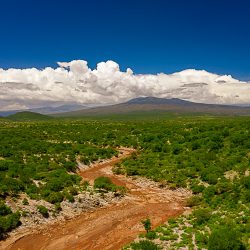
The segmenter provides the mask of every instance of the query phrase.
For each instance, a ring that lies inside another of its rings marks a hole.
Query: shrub
[[[88,181],[84,181],[82,184],[82,186],[83,190],[87,190],[87,189],[89,186],[89,182]]]
[[[187,200],[187,205],[188,207],[192,207],[200,205],[202,201],[202,197],[197,195],[195,195],[193,196],[188,199]]]
[[[141,221],[144,227],[147,232],[148,233],[151,229],[151,222],[149,218],[146,219]]]
[[[23,205],[28,205],[29,203],[27,199],[28,198],[24,198],[22,202]]]
[[[58,192],[51,192],[49,196],[45,198],[45,200],[53,204],[63,201],[63,197],[64,198],[62,194]]]
[[[2,238],[4,233],[8,232],[17,227],[20,223],[20,213],[18,212],[14,213],[11,213],[5,216],[0,216],[0,238]]]
[[[159,250],[160,248],[154,243],[148,240],[141,240],[143,241],[139,241],[138,243],[133,243],[131,244],[131,248],[134,250]]]
[[[22,217],[27,217],[29,213],[28,211],[23,210],[21,214]]]
[[[250,189],[250,176],[245,176],[242,181],[242,182],[245,187],[245,188]]]
[[[0,216],[4,216],[9,214],[13,212],[11,210],[4,202],[0,202]]]
[[[73,195],[73,196],[78,194],[78,192],[76,188],[74,187],[70,187],[69,190],[70,194]]]
[[[193,213],[196,218],[196,223],[199,225],[203,224],[209,220],[211,216],[211,214],[210,210],[203,208],[204,209],[199,209],[194,211],[194,213]]]
[[[67,200],[72,203],[75,201],[74,196],[72,194],[68,193],[65,194]]]
[[[216,192],[216,187],[214,186],[208,186],[205,190],[204,188],[203,195],[204,199],[209,203],[210,203]]]
[[[205,187],[202,185],[193,185],[192,187],[191,185],[192,192],[195,194],[201,193],[204,189]]]
[[[42,205],[38,205],[37,208],[38,212],[39,212],[44,216],[42,217],[48,218],[49,216],[48,209]]]
[[[156,232],[152,231],[148,231],[150,232],[147,232],[145,236],[147,237],[145,238],[152,240],[152,239],[156,239],[157,237],[157,236]]]
[[[62,209],[60,203],[55,203],[55,212],[59,213]]]
[[[68,171],[75,172],[77,167],[75,162],[66,162],[65,161],[64,166],[67,170]]]
[[[111,179],[107,177],[102,176],[97,178],[96,178],[94,182],[94,188],[97,189],[108,191],[117,192],[119,191],[121,194],[124,194],[126,191],[125,187],[120,186],[116,186],[116,185],[112,183]]]
[[[122,163],[116,163],[112,168],[113,173],[119,175],[119,174],[123,174],[123,176],[126,172],[125,168],[120,164]]]
[[[107,177],[102,176],[97,178],[94,181],[94,188],[99,189],[103,189],[109,191],[113,190],[112,189],[112,183],[111,179]]]
[[[208,245],[208,250],[242,250],[246,249],[242,242],[240,240],[239,233],[231,227],[229,226],[221,226],[221,227],[217,229],[212,232],[209,238]]]

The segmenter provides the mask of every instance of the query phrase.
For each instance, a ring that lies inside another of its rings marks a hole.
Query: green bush
[[[42,205],[38,205],[37,208],[38,212],[39,212],[44,216],[42,217],[48,218],[49,217],[49,213],[47,208]]]
[[[60,203],[56,203],[54,204],[55,206],[55,212],[58,213],[62,210],[61,205]]]
[[[148,240],[141,240],[143,241],[139,241],[138,243],[133,243],[131,244],[131,248],[134,250],[159,250],[160,248],[154,243]]]
[[[58,192],[52,192],[49,194],[50,195],[46,197],[45,200],[53,204],[57,203],[61,203],[59,202],[63,201],[64,196],[63,195],[62,193]]]
[[[28,205],[29,203],[27,199],[28,198],[24,198],[22,202],[23,205]]]
[[[9,214],[13,212],[11,210],[4,202],[0,202],[0,216],[4,216]]]
[[[192,187],[191,185],[192,192],[195,194],[203,193],[201,192],[206,188],[202,185],[193,185]]]
[[[156,232],[152,231],[150,231],[146,233],[145,237],[150,240],[156,239],[157,237],[157,236]]]
[[[74,196],[78,194],[78,190],[74,187],[70,187],[69,189],[69,193]]]
[[[103,189],[109,191],[111,191],[113,187],[113,184],[110,178],[102,176],[97,178],[94,181],[94,188],[99,189]]]
[[[72,203],[75,201],[74,196],[72,194],[68,193],[66,193],[65,196],[68,201]]]
[[[209,209],[202,208],[202,209],[195,210],[193,213],[196,219],[196,223],[199,225],[206,223],[210,218],[211,217],[211,213]]]
[[[82,188],[83,190],[87,190],[87,189],[89,186],[89,182],[88,181],[84,181],[82,184]]]
[[[102,176],[97,178],[94,181],[94,188],[97,189],[102,190],[115,192],[119,192],[123,194],[124,194],[125,190],[126,191],[124,187],[120,186],[118,186],[112,183],[111,179],[107,177]]]
[[[151,222],[149,218],[146,219],[141,221],[147,233],[151,230]]]
[[[21,216],[19,212],[13,213],[11,212],[4,216],[0,216],[0,239],[2,238],[4,234],[10,231],[15,228],[19,225],[20,225],[20,216]]]
[[[187,199],[187,203],[185,204],[189,207],[192,207],[200,205],[202,201],[202,197],[197,195],[194,195]]]
[[[246,248],[243,244],[240,239],[240,234],[230,226],[221,226],[220,228],[213,230],[209,238],[208,245],[208,250],[245,250]]]

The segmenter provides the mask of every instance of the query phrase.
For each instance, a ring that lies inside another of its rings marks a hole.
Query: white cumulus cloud
[[[129,68],[124,72],[121,71],[118,64],[113,61],[102,62],[98,63],[96,69],[89,69],[87,61],[82,60],[74,60],[70,62],[58,62],[58,67],[54,69],[50,67],[40,70],[35,68],[23,69],[0,69],[0,110],[24,108],[30,108],[42,106],[48,106],[60,103],[103,104],[117,103],[141,96],[150,96],[168,98],[179,98],[196,102],[224,104],[250,104],[250,83],[240,81],[229,75],[222,76],[208,72],[204,70],[198,70],[190,69],[171,74],[147,74],[137,75]]]

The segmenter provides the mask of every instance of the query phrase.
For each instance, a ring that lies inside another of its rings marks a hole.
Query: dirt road
[[[184,191],[173,191],[166,189],[159,188],[151,182],[141,180],[136,180],[120,175],[114,175],[111,170],[113,165],[131,154],[134,151],[130,149],[122,149],[122,154],[118,157],[110,160],[103,163],[99,163],[88,169],[80,172],[81,176],[92,183],[95,178],[99,176],[109,176],[115,184],[125,186],[128,190],[128,195],[118,203],[109,205],[90,212],[85,212],[71,220],[53,225],[40,232],[34,232],[16,240],[11,245],[7,239],[4,249],[35,250],[41,249],[52,250],[56,249],[89,250],[116,250],[135,239],[138,234],[144,231],[141,220],[149,217],[154,227],[161,224],[171,217],[184,213],[184,200],[189,194]]]

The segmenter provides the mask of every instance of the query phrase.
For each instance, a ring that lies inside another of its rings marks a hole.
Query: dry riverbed
[[[179,215],[188,210],[185,206],[185,199],[190,196],[190,192],[184,189],[175,190],[171,190],[167,188],[160,188],[157,183],[148,180],[144,178],[132,178],[121,175],[116,175],[112,173],[112,166],[116,163],[129,156],[135,150],[131,149],[121,148],[119,156],[103,162],[94,164],[88,168],[82,167],[79,173],[83,178],[93,184],[94,179],[99,176],[106,176],[112,179],[115,184],[125,186],[128,191],[127,195],[121,199],[113,196],[106,199],[102,197],[101,207],[97,206],[93,206],[90,210],[86,209],[81,210],[69,217],[65,216],[61,220],[51,223],[46,224],[39,228],[28,228],[19,229],[6,240],[0,243],[0,249],[7,249],[32,250],[45,249],[47,250],[52,249],[98,249],[102,250],[109,249],[119,249],[124,245],[135,239],[139,233],[144,232],[141,220],[148,217],[152,220],[153,228],[165,222],[168,218]]]

